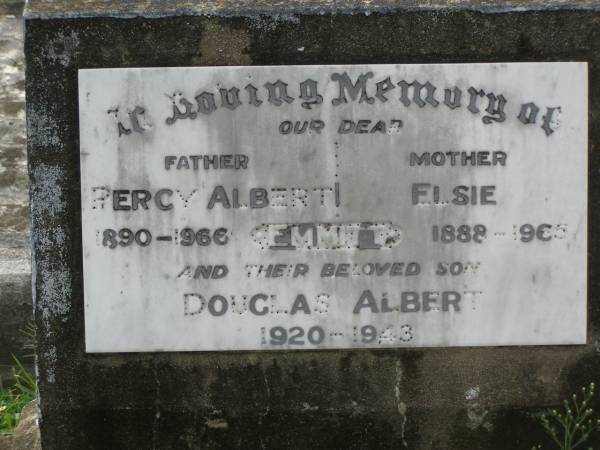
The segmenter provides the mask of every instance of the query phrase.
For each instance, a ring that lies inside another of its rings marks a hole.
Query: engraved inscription
[[[493,63],[463,64],[88,69],[79,71],[81,166],[81,192],[86,352],[281,350],[446,346],[578,344],[586,342],[587,168],[587,67],[585,63]]]

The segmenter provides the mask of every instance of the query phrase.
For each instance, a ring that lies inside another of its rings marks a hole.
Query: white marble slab
[[[88,352],[195,351],[328,348],[582,344],[586,342],[587,169],[587,67],[585,63],[496,63],[492,64],[227,67],[83,70],[79,71],[82,215],[86,348]]]

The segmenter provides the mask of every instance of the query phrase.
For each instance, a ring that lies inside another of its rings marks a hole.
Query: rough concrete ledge
[[[252,1],[242,0],[127,0],[58,0],[49,2],[45,0],[28,0],[24,13],[25,19],[46,18],[118,17],[144,17],[148,18],[187,15],[244,16],[270,15],[279,17],[300,14],[322,15],[327,14],[367,14],[381,12],[444,10],[469,10],[490,13],[542,10],[600,10],[600,1],[594,0],[434,0],[427,1],[419,0],[256,0]]]
[[[24,5],[24,0],[3,0],[0,6],[0,15],[8,15],[21,16],[23,11]]]

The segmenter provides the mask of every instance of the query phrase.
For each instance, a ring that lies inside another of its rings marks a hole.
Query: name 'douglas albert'
[[[203,293],[185,293],[183,297],[183,308],[184,316],[196,316],[202,314],[218,317],[228,314],[247,314],[257,316],[265,316],[273,313],[290,315],[303,314],[308,315],[319,314],[326,315],[332,300],[332,295],[325,293],[318,294],[312,299],[308,300],[304,294],[294,294],[285,301],[274,294],[263,293],[230,295],[217,294],[207,295]],[[433,290],[415,291],[411,290],[401,291],[391,295],[383,292],[377,299],[370,289],[366,289],[361,292],[352,309],[353,315],[358,315],[365,311],[373,314],[400,313],[430,313],[460,311],[462,297],[460,293],[455,291],[441,291]]]

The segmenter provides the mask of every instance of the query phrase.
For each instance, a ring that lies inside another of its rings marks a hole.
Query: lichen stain
[[[60,145],[59,126],[54,120],[50,111],[42,112],[36,110],[30,107],[27,112],[27,123],[29,144],[37,146]]]
[[[318,411],[320,407],[311,405],[307,402],[302,402],[301,406],[301,410],[302,412],[307,411]]]
[[[43,354],[46,365],[45,364],[46,380],[49,383],[55,383],[55,367],[57,360],[56,347],[52,347],[47,350]]]
[[[49,40],[45,51],[45,55],[50,61],[61,64],[64,68],[70,65],[72,57],[77,55],[78,48],[80,43],[80,40],[78,36],[75,32],[71,31],[70,35],[61,32],[56,34],[56,38]]]
[[[40,277],[41,287],[36,296],[36,302],[41,308],[43,322],[48,324],[51,319],[58,318],[62,321],[66,321],[70,308],[69,300],[71,296],[71,272],[65,261],[58,265],[52,263],[42,258],[37,260],[36,278]],[[59,216],[66,208],[61,189],[61,182],[64,178],[64,171],[61,167],[47,164],[41,164],[33,170],[33,181],[35,186],[32,197],[32,208],[34,217],[44,220]],[[34,228],[33,239],[39,246],[39,250],[54,252],[64,247],[67,238],[64,228],[60,226],[51,227],[49,226],[41,231],[41,227]]]
[[[249,24],[253,29],[263,33],[273,32],[281,25],[289,23],[294,24],[300,24],[300,18],[297,14],[281,13],[276,14],[272,14],[268,16],[261,15],[257,15],[250,17]]]
[[[465,390],[465,399],[468,400],[474,400],[478,398],[480,393],[480,388],[479,386],[475,386],[473,387],[469,387],[469,388]]]
[[[199,44],[199,55],[192,59],[192,63],[202,65],[250,65],[253,61],[246,52],[251,40],[249,33],[243,29],[235,29],[211,19],[207,21],[206,26]]]
[[[482,427],[488,431],[493,431],[493,426],[491,422],[487,420],[489,411],[485,409],[477,404],[473,404],[472,406],[467,409],[467,427],[471,430],[475,430]]]
[[[69,298],[71,297],[71,274],[69,270],[65,269],[61,270],[48,270],[44,272],[45,275],[42,281],[42,291],[40,304],[43,306],[42,314],[42,318],[46,320],[53,318],[58,318],[63,321],[67,319],[70,308]]]
[[[33,185],[35,186],[32,198],[32,209],[35,217],[42,217],[47,214],[54,217],[63,212],[65,208],[65,202],[62,195],[60,183],[64,178],[64,170],[60,167],[41,164],[33,170]]]
[[[205,422],[208,428],[221,429],[226,429],[229,427],[228,423],[225,419],[221,418],[217,418],[215,419],[207,419],[206,422]]]
[[[50,229],[42,229],[37,232],[38,242],[40,245],[46,248],[53,246],[56,248],[61,248],[65,245],[66,241],[66,234],[64,228],[60,226]]]
[[[402,364],[399,360],[396,363],[395,373],[394,394],[396,400],[397,408],[399,414],[401,418],[401,437],[402,445],[406,448],[408,448],[408,444],[405,437],[406,429],[408,405],[401,400],[401,389],[400,389],[403,376]]]
[[[479,386],[476,386],[470,387],[465,391],[465,399],[469,402],[467,406],[467,421],[466,426],[471,430],[475,430],[481,427],[485,429],[489,432],[493,430],[493,425],[489,418],[489,411],[481,405],[478,400],[480,396],[481,390]]]

